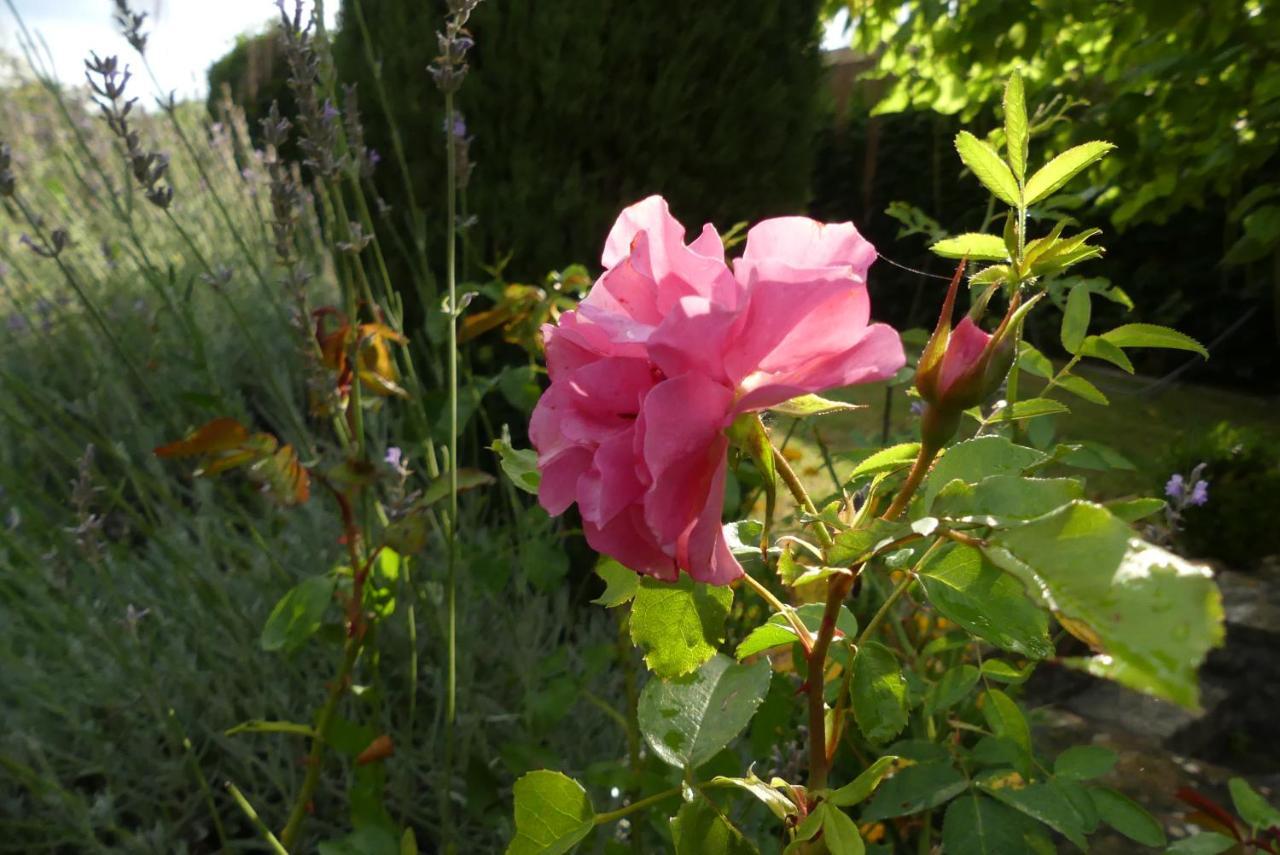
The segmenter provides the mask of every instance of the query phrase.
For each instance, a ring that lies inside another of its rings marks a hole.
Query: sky
[[[203,98],[207,88],[205,74],[208,66],[232,47],[238,35],[260,30],[278,14],[273,0],[129,0],[134,11],[149,14],[144,30],[149,33],[148,58],[161,86],[157,90],[139,69],[134,84],[149,89],[154,96],[174,90],[179,98]],[[91,50],[101,55],[118,54],[123,62],[138,64],[136,54],[119,34],[113,20],[113,0],[11,0],[30,31],[43,37],[52,55],[54,74],[65,83],[83,83],[83,62]],[[0,49],[18,56],[18,28],[11,11],[0,1]],[[839,18],[827,31],[823,47],[840,47],[848,43]],[[326,2],[326,14],[332,27],[339,0]]]
[[[113,0],[11,0],[29,30],[44,37],[52,55],[55,75],[64,82],[83,82],[83,61],[92,49],[100,55],[115,54],[135,67],[137,85],[151,90],[153,94],[175,90],[179,98],[203,97],[208,87],[204,76],[209,65],[232,48],[238,35],[263,29],[278,13],[273,0],[129,0],[134,11],[149,14],[143,29],[149,34],[147,56],[162,88],[157,91],[137,68],[139,58],[119,34],[113,19]],[[18,28],[13,14],[0,2],[0,46],[8,53],[18,54]],[[326,12],[332,25],[339,0],[326,2]]]

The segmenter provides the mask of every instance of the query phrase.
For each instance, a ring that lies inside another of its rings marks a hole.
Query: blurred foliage
[[[477,44],[470,57],[471,72],[458,95],[477,175],[466,188],[465,214],[478,218],[467,234],[471,263],[506,260],[509,277],[531,282],[572,260],[597,258],[600,238],[623,205],[659,191],[692,222],[727,223],[802,210],[807,199],[821,77],[818,43],[818,0],[761,0],[746,14],[731,0],[691,4],[651,4],[588,0],[536,3],[531,0],[491,0],[479,6],[469,24]],[[444,2],[425,4],[403,0],[344,0],[334,52],[341,80],[358,83],[367,141],[385,156],[376,181],[384,198],[402,211],[410,199],[400,172],[389,163],[394,149],[389,115],[399,127],[414,196],[432,214],[443,208],[443,125],[441,99],[425,69],[434,48]]]
[[[1188,554],[1219,560],[1243,571],[1256,569],[1260,560],[1268,556],[1280,555],[1280,528],[1274,524],[1274,509],[1280,506],[1280,458],[1271,439],[1253,429],[1222,421],[1204,434],[1176,445],[1164,460],[1167,473],[1188,473],[1201,463],[1205,464],[1202,477],[1208,481],[1208,501],[1202,505],[1186,508],[1182,514],[1182,529],[1177,535]]]
[[[283,36],[278,24],[273,24],[264,33],[239,35],[234,48],[211,65],[207,73],[209,91],[206,103],[211,115],[217,116],[224,96],[229,95],[232,101],[244,111],[252,138],[257,142],[260,138],[259,120],[266,116],[272,102],[278,103],[282,116],[295,116],[297,111],[295,100],[288,84],[288,63],[284,53]],[[297,159],[296,143],[289,141],[281,153],[286,159]]]

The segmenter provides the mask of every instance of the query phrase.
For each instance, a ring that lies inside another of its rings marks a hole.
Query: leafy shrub
[[[1202,478],[1208,482],[1208,501],[1183,509],[1178,537],[1190,554],[1220,560],[1238,569],[1251,570],[1262,558],[1280,553],[1280,528],[1274,524],[1275,509],[1280,506],[1280,457],[1271,443],[1259,432],[1222,422],[1205,434],[1181,444],[1170,453],[1164,467],[1168,473],[1187,473],[1204,463]]]

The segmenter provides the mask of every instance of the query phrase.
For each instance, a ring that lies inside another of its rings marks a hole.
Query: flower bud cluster
[[[130,126],[129,118],[137,98],[125,99],[124,94],[131,76],[127,66],[122,73],[116,56],[101,58],[91,52],[91,59],[85,61],[87,79],[110,129],[125,144],[127,157],[132,175],[143,189],[147,200],[161,209],[169,209],[173,198],[173,187],[167,177],[170,162],[167,154],[146,150],[143,146],[138,132]]]
[[[475,42],[464,28],[471,14],[479,4],[479,0],[449,0],[450,11],[444,32],[438,33],[437,38],[439,54],[428,69],[437,87],[444,93],[453,93],[459,89],[468,71],[466,57]]]

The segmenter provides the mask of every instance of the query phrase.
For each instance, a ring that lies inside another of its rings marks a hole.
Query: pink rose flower
[[[744,254],[729,267],[718,232],[708,224],[691,244],[684,243],[685,228],[670,215],[665,200],[655,195],[624,210],[607,239],[602,260],[606,269],[579,307],[543,329],[551,384],[534,411],[529,432],[539,457],[541,504],[555,515],[577,502],[589,545],[638,572],[673,581],[681,569],[699,581],[723,585],[743,574],[725,539],[721,519],[727,467],[727,427],[742,413],[767,409],[799,395],[891,377],[906,362],[897,332],[884,324],[870,324],[865,276],[877,253],[850,223],[824,225],[803,217],[764,220],[749,231]]]

